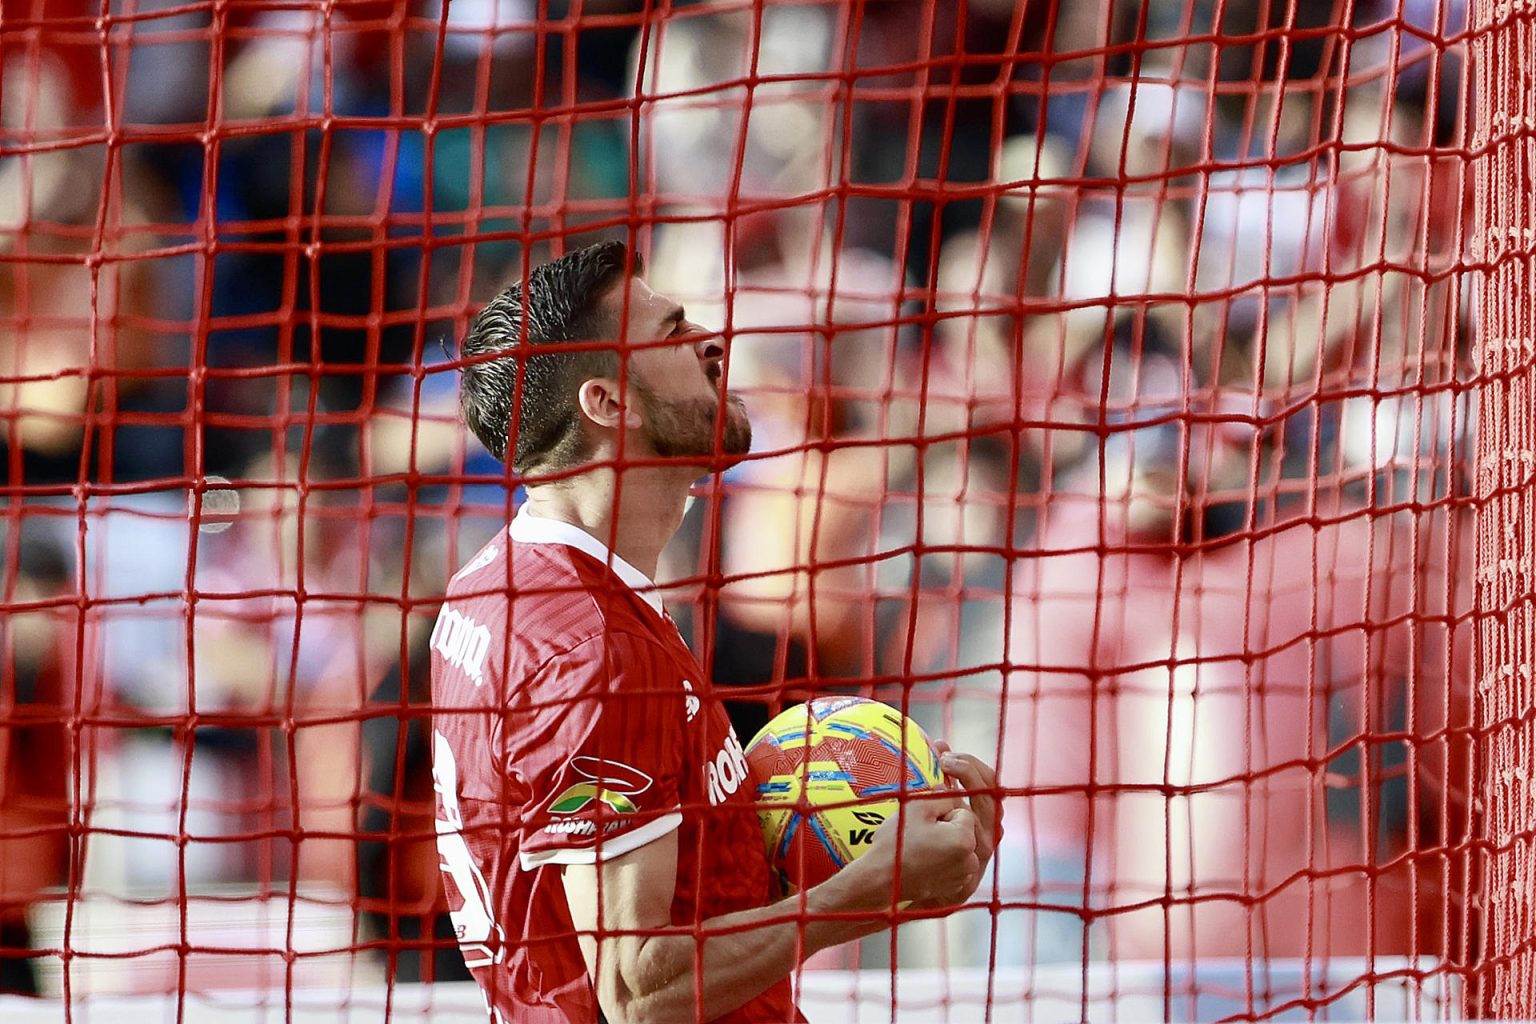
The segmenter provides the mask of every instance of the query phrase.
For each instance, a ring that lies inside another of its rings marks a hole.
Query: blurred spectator
[[[32,485],[72,483],[80,479],[142,479],[181,464],[180,431],[163,431],[117,422],[185,389],[185,381],[162,375],[186,348],[157,331],[159,290],[168,261],[149,258],[160,192],[132,154],[109,162],[104,147],[92,145],[0,157],[0,251],[14,269],[0,276],[0,320],[8,339],[0,349],[0,408],[11,414],[0,434],[0,456]],[[5,63],[0,86],[0,131],[41,140],[67,138],[83,112],[68,106],[67,68],[44,53],[36,62]]]
[[[939,430],[1023,421],[1029,425],[1079,416],[1068,380],[1091,337],[1066,337],[1053,318],[1041,315],[1041,309],[1056,302],[1056,269],[1075,190],[1064,182],[1071,177],[1070,151],[1052,135],[1039,140],[1027,135],[1013,137],[999,150],[994,179],[1007,189],[998,195],[992,216],[977,230],[957,233],[947,240],[939,254],[935,308],[942,315],[935,325],[929,372],[929,414]],[[1031,447],[1038,449],[1045,435],[1030,429]],[[1055,435],[1057,443],[1069,441],[1069,435]]]
[[[66,555],[34,524],[13,519],[0,536],[7,552],[4,601],[8,609],[0,636],[0,993],[39,994],[27,910],[46,888],[70,882],[67,826],[71,820],[68,785],[74,740],[68,721],[76,706],[77,662],[74,640],[77,618],[72,601],[73,575]]]
[[[832,56],[834,26],[827,10],[817,5],[768,5],[758,14],[744,10],[713,10],[705,3],[662,22],[653,36],[638,37],[631,56],[633,81],[649,98],[638,154],[659,203],[691,212],[719,211],[736,205],[803,195],[825,184],[839,156],[826,111],[831,85],[806,76],[825,71]],[[744,81],[748,75],[785,78],[757,83],[749,91]],[[795,217],[811,210],[788,209]]]
[[[278,853],[301,880],[352,889],[354,854],[351,841],[342,837],[356,826],[364,753],[359,749],[361,722],[353,717],[401,654],[401,609],[370,598],[371,594],[399,594],[406,567],[388,552],[402,549],[396,521],[359,515],[365,496],[345,487],[318,489],[299,500],[294,465],[268,465],[252,474],[273,484],[247,496],[248,510],[236,526],[203,542],[206,564],[197,581],[209,595],[201,605],[200,649],[209,659],[197,664],[200,698],[237,715],[294,717],[296,727],[288,739],[251,729],[244,734],[262,752],[268,743],[292,742],[294,778],[259,782],[281,808],[289,784],[301,805],[294,809],[306,829],[337,838],[311,837]]]
[[[853,37],[828,71],[857,70],[841,112],[847,119],[848,150],[838,177],[854,185],[910,189],[913,194],[896,200],[855,194],[843,200],[850,244],[893,254],[908,277],[926,287],[940,243],[955,233],[974,228],[983,215],[984,202],[959,192],[961,187],[989,180],[995,151],[1005,136],[1026,126],[1019,109],[1007,100],[1022,65],[1007,58],[1014,53],[1047,51],[1040,38],[1052,21],[1064,35],[1082,23],[1082,17],[1067,10],[1059,17],[1050,5],[1021,5],[1003,0],[933,0],[919,9],[898,0],[880,0],[865,5],[846,29]]]
[[[427,624],[418,619],[403,641],[411,656],[392,667],[370,697],[361,737],[365,765],[358,826],[362,838],[357,845],[357,877],[363,940],[383,942],[388,982],[468,981],[470,976],[459,951],[440,880],[430,762],[431,717]]]
[[[1437,865],[1410,856],[1363,888],[1351,875],[1327,874],[1346,865],[1388,866],[1407,851],[1463,838],[1459,833],[1426,838],[1425,830],[1461,827],[1467,795],[1453,789],[1467,754],[1462,735],[1448,741],[1442,730],[1470,723],[1463,680],[1470,655],[1467,524],[1441,512],[1420,517],[1363,517],[1350,507],[1319,509],[1326,518],[1187,552],[1117,551],[1128,537],[1121,505],[1099,506],[1091,493],[1056,496],[1041,532],[1040,551],[1016,572],[1009,659],[1020,671],[1009,682],[1002,779],[1022,797],[1010,801],[1009,856],[999,858],[998,875],[1013,899],[1061,905],[1065,924],[1081,909],[1107,914],[1101,939],[1116,957],[1297,956],[1319,945],[1335,955],[1409,950],[1416,893],[1427,910],[1449,898],[1449,880]],[[1367,737],[1407,735],[1386,745]]]
[[[701,249],[669,249],[667,232],[658,232],[658,257],[649,273],[654,286],[682,294],[695,321],[722,324],[731,343],[726,372],[731,385],[748,396],[754,423],[754,456],[727,474],[718,504],[699,510],[718,530],[698,555],[674,545],[663,568],[666,579],[694,582],[722,578],[685,594],[699,604],[688,617],[696,630],[713,623],[714,645],[703,645],[714,680],[722,685],[767,687],[732,709],[737,726],[747,737],[767,720],[765,701],[779,701],[785,684],[866,677],[879,670],[878,650],[888,621],[875,596],[883,498],[905,489],[914,451],[891,441],[910,436],[917,422],[910,356],[899,346],[900,282],[892,262],[865,251],[832,249],[832,238],[806,239],[794,219],[784,225],[769,221],[755,244],[736,251],[734,286],[727,295],[720,270],[696,259],[676,259],[685,252],[719,253],[722,239]]]

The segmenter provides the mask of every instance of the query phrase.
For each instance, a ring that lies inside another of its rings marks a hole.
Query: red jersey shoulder
[[[504,529],[453,576],[445,597],[450,605],[491,603],[508,610],[515,619],[514,633],[534,632],[565,637],[570,644],[579,643],[599,631],[598,626],[640,625],[633,603],[641,599],[607,567],[590,556],[561,543],[513,543]]]
[[[491,676],[515,684],[555,658],[607,632],[648,633],[651,628],[635,606],[641,599],[606,566],[566,545],[515,543],[502,530],[452,577],[430,642],[436,655],[480,689]]]

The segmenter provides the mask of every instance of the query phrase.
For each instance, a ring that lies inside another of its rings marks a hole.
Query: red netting
[[[427,647],[446,582],[522,501],[518,487],[457,423],[454,342],[486,299],[548,257],[601,238],[624,238],[646,255],[648,281],[730,338],[729,379],[753,411],[755,455],[703,486],[661,568],[670,606],[747,736],[776,709],[814,692],[862,692],[906,707],[926,730],[998,764],[1008,830],[993,872],[966,911],[820,955],[805,970],[804,991],[834,991],[823,968],[874,970],[887,1017],[925,998],[956,1019],[1091,1016],[1268,1019],[1290,1012],[1354,1018],[1536,1013],[1531,952],[1533,462],[1532,177],[1536,16],[1529,3],[1399,0],[1026,4],[956,0],[241,2],[0,0],[0,428],[5,504],[0,633],[0,992],[101,993],[271,988],[279,1004],[302,988],[463,979],[434,847]]]
[[[1536,281],[1533,153],[1536,149],[1536,82],[1529,71],[1536,56],[1536,18],[1530,5],[1481,4],[1473,52],[1476,115],[1472,141],[1476,201],[1472,254],[1477,263],[1478,357],[1481,381],[1475,494],[1478,500],[1476,591],[1479,620],[1476,680],[1483,832],[1487,843],[1481,940],[1486,967],[1477,990],[1485,1010],[1508,1018],[1536,1013],[1536,974],[1532,959],[1532,830],[1536,827],[1531,800],[1533,688],[1536,617],[1532,605],[1536,512],[1536,406],[1536,322],[1528,298]]]

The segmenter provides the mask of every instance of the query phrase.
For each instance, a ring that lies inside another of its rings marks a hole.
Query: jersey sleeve
[[[528,694],[534,703],[532,725],[523,735],[507,738],[509,757],[523,767],[523,782],[529,795],[519,820],[519,861],[525,870],[547,863],[579,864],[617,857],[669,833],[681,825],[680,788],[684,768],[685,688],[679,669],[656,644],[621,633],[593,638],[557,658],[542,671]]]

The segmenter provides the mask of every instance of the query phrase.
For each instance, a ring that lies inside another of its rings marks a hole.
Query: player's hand
[[[870,884],[878,890],[871,895],[888,907],[892,902],[930,910],[960,904],[977,888],[983,866],[976,849],[977,830],[974,813],[954,797],[940,792],[911,793],[901,812],[888,818],[876,833],[870,850],[854,864],[874,871]]]
[[[976,849],[982,870],[986,869],[1001,839],[1003,832],[997,796],[997,783],[995,769],[973,755],[954,752],[945,741],[938,741],[933,744],[935,752],[940,756],[940,766],[954,789],[965,794],[974,817],[977,831]]]

